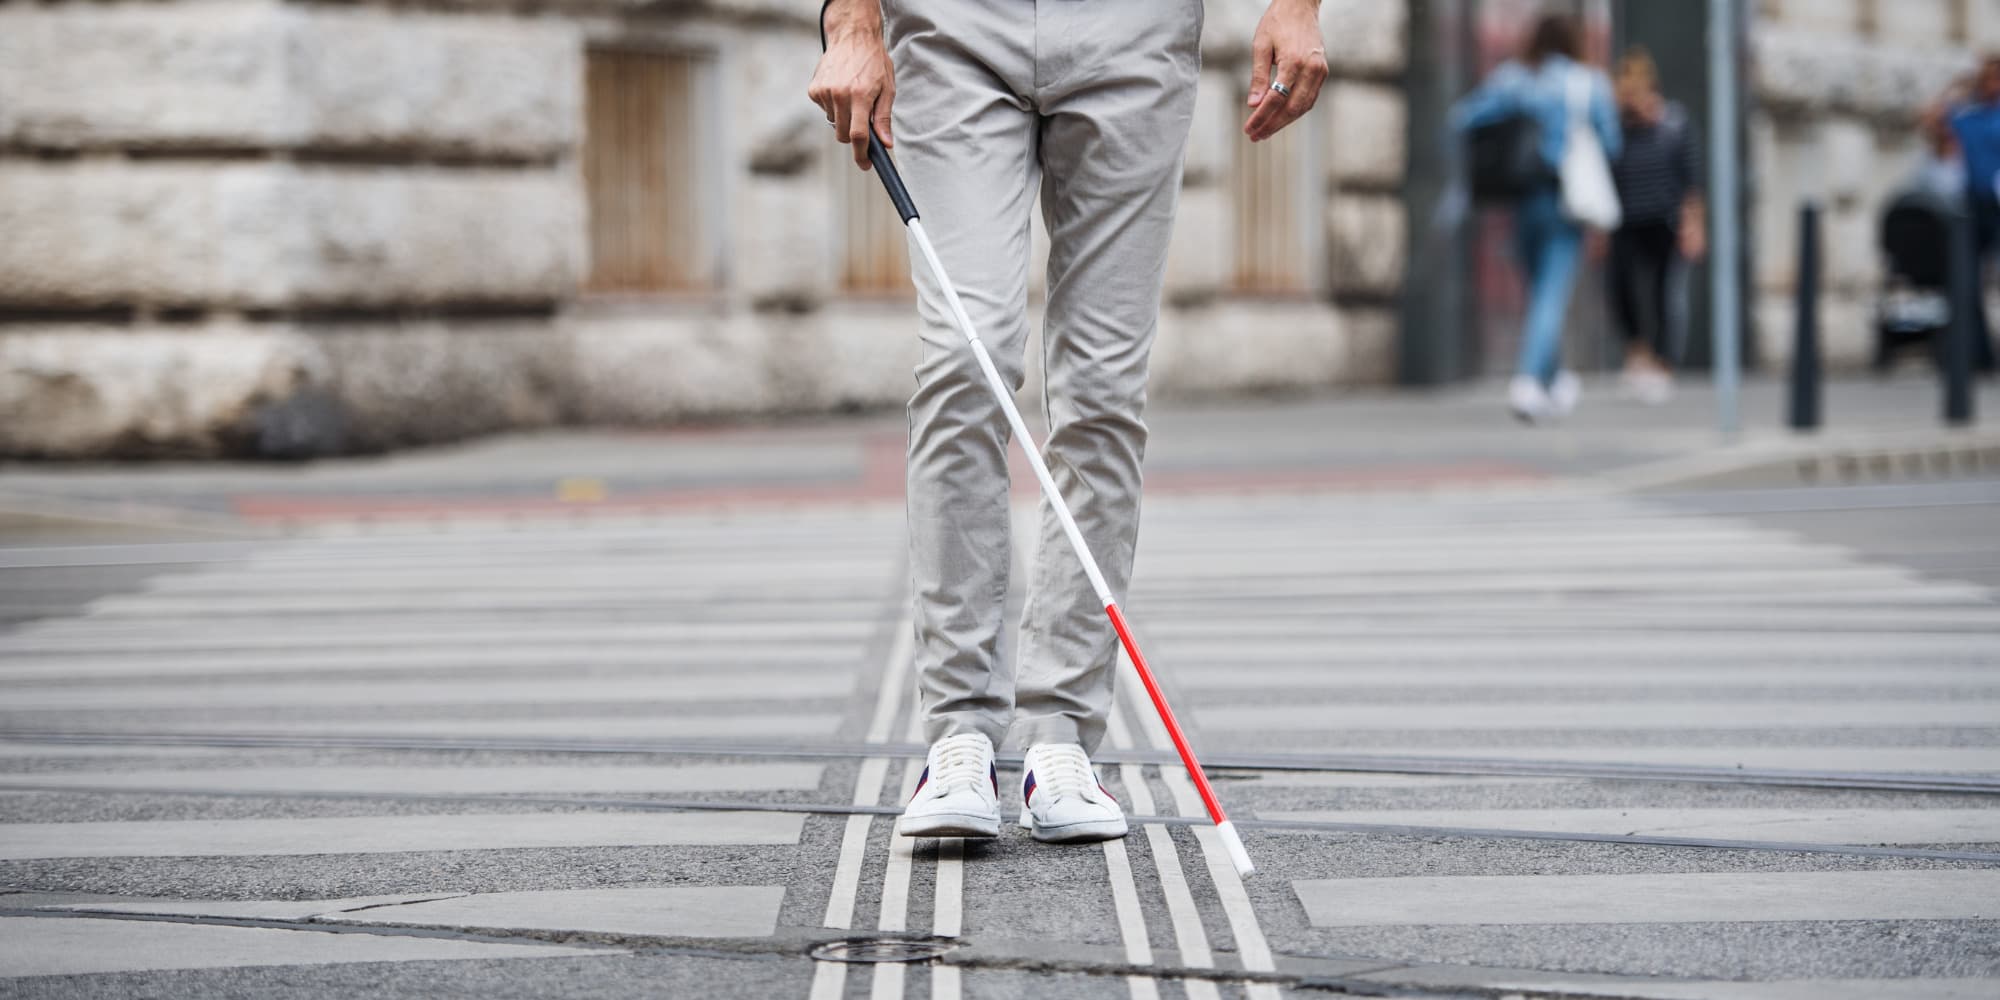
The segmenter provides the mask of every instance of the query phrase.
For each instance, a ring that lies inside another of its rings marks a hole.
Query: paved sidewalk
[[[895,427],[880,421],[671,435],[562,435],[303,468],[32,469],[6,478],[9,495],[78,502],[80,521],[21,516],[1,536],[0,804],[0,994],[13,995],[992,997],[1560,996],[1565,997],[1992,997],[2000,986],[2000,481],[1977,470],[1844,485],[1626,489],[1618,476],[1713,455],[1707,429],[1639,429],[1658,414],[1604,407],[1606,426],[1530,431],[1485,418],[1491,400],[1462,393],[1423,404],[1399,398],[1163,411],[1131,613],[1262,869],[1237,879],[1133,683],[1125,684],[1104,758],[1106,784],[1142,822],[1125,842],[1056,849],[1009,831],[990,844],[892,838],[889,819],[917,773],[898,504],[867,457]],[[916,942],[944,952],[931,963],[850,965],[812,959],[814,948],[858,935]],[[1919,418],[1871,440],[1932,438]],[[1008,763],[1002,801],[1017,809],[1019,772]]]
[[[361,520],[530,516],[576,512],[659,512],[775,506],[902,502],[905,427],[900,414],[849,419],[657,431],[556,432],[481,440],[455,446],[307,464],[0,465],[0,509],[180,530],[288,532]],[[1715,429],[1714,398],[1705,385],[1691,384],[1669,405],[1655,409],[1617,400],[1608,384],[1591,384],[1579,414],[1559,427],[1523,428],[1502,411],[1500,386],[1482,385],[1421,393],[1350,393],[1270,401],[1156,405],[1149,416],[1148,496],[1226,492],[1427,490],[1489,487],[1629,473],[1635,485],[1676,481],[1803,450],[1831,453],[1876,447],[1943,446],[1987,449],[1990,473],[2000,468],[2000,430],[1944,430],[1936,386],[1925,378],[1831,383],[1826,390],[1826,428],[1803,438],[1783,429],[1784,386],[1763,380],[1746,385],[1739,438],[1725,442]],[[1982,383],[1980,405],[1989,427],[2000,428],[2000,383]],[[1034,482],[1017,458],[1016,494],[1032,498]]]

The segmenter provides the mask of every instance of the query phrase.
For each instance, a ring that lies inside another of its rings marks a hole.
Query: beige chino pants
[[[1037,194],[1051,240],[1042,357],[1049,431],[1042,454],[1115,594],[1122,596],[1130,576],[1139,518],[1147,373],[1199,70],[1200,0],[887,0],[885,18],[896,75],[895,151],[929,235],[1003,377],[1017,390],[1023,380],[1031,218]],[[916,660],[927,739],[979,731],[999,745],[1012,727],[1023,743],[1077,742],[1094,751],[1111,707],[1117,639],[1046,502],[1030,571],[1014,675],[1000,653],[1012,552],[1006,423],[932,277],[912,247],[923,351],[909,408],[908,503]]]

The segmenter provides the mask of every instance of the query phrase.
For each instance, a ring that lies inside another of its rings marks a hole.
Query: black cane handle
[[[870,161],[888,195],[894,204],[905,226],[919,214],[892,158],[871,126],[869,138],[868,153]]]

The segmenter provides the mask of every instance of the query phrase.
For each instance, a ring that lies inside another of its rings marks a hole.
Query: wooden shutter
[[[1306,122],[1300,121],[1259,144],[1238,140],[1231,180],[1235,224],[1233,288],[1239,292],[1301,294],[1308,291],[1309,246],[1306,227],[1317,223],[1304,197],[1307,189],[1303,183]]]
[[[849,294],[865,296],[904,296],[912,294],[909,270],[908,245],[903,225],[873,171],[863,172],[854,166],[850,149],[846,145],[833,144],[830,170],[835,174],[836,200],[842,211],[839,248],[841,288]]]
[[[702,288],[710,283],[712,270],[701,220],[698,121],[695,105],[697,62],[682,55],[594,49],[586,60],[586,131],[583,164],[588,203],[591,262],[587,291],[605,293],[658,293]]]

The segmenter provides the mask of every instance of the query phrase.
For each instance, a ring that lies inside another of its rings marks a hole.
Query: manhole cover
[[[860,938],[825,943],[814,948],[810,953],[811,957],[820,960],[850,963],[906,963],[927,961],[941,956],[957,947],[954,941],[894,938]]]

